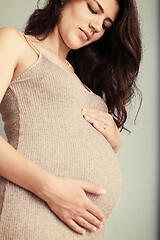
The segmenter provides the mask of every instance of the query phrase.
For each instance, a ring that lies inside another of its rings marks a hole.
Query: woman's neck
[[[70,50],[70,48],[68,48],[68,46],[64,43],[63,39],[62,39],[57,27],[56,26],[54,30],[44,41],[43,39],[42,44],[44,44],[48,50],[49,50],[55,53],[60,59],[65,60],[67,57],[67,55]],[[43,34],[42,36],[40,36],[36,39],[44,37],[43,36]]]

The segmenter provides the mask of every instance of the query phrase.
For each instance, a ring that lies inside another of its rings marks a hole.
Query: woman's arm
[[[80,180],[76,179],[64,178],[57,177],[44,170],[34,163],[20,154],[9,144],[0,136],[0,176],[1,176],[22,187],[32,192],[46,202],[52,211],[63,221],[71,228],[82,235],[84,231],[83,227],[84,227],[91,231],[95,231],[95,227],[100,229],[101,225],[101,221],[103,221],[104,217],[103,213],[89,200],[85,193],[85,191],[93,194],[100,195],[104,194],[101,188],[96,185]],[[78,221],[79,225],[76,223]],[[82,227],[78,226],[81,225]]]
[[[66,178],[62,178],[55,176],[44,170],[30,160],[23,156],[6,141],[0,135],[0,176],[1,176],[18,185],[32,192],[46,202],[53,212],[72,229],[81,234],[84,232],[83,226],[84,227],[91,231],[94,231],[94,227],[101,227],[101,222],[104,218],[103,213],[89,200],[84,191],[99,195],[104,193],[99,186],[80,180]],[[14,71],[19,63],[20,55],[24,51],[20,48],[22,39],[16,29],[6,28],[1,28],[0,31],[0,104],[13,76]]]
[[[30,191],[39,196],[42,195],[43,183],[47,176],[46,172],[31,161],[20,154],[5,140],[0,136],[0,176],[1,176],[18,185]]]

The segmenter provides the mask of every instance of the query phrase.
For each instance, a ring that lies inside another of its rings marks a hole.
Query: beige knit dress
[[[106,189],[106,194],[99,196],[90,193],[86,193],[89,199],[94,202],[104,214],[106,218],[103,228],[93,232],[87,231],[85,235],[81,235],[75,232],[57,217],[49,208],[45,202],[30,192],[1,177],[0,182],[0,240],[77,240],[81,239],[86,240],[104,240],[106,231],[107,222],[119,200],[121,192],[121,176],[119,164],[115,154],[105,137],[88,122],[82,117],[81,110],[83,107],[96,109],[107,112],[107,108],[106,104],[102,98],[94,93],[86,86],[86,88],[73,76],[58,66],[42,54],[24,34],[26,40],[35,51],[38,51],[39,56],[36,62],[26,70],[23,74],[13,81],[9,85],[0,106],[0,110],[4,124],[4,129],[9,143],[20,153],[47,171],[57,176],[70,178],[81,179],[98,185]]]

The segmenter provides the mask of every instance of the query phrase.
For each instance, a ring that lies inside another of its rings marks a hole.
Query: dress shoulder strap
[[[38,52],[39,55],[41,55],[41,53],[38,48],[34,45],[32,41],[27,38],[27,34],[26,36],[23,32],[23,34],[26,40],[36,52]]]

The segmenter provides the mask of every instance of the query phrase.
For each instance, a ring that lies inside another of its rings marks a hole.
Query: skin
[[[17,151],[0,136],[0,176],[1,176],[30,191],[45,201],[53,212],[74,231],[81,234],[85,233],[85,228],[91,231],[95,231],[102,226],[102,222],[104,219],[104,215],[100,209],[86,196],[85,191],[93,194],[100,195],[104,194],[101,187],[91,183],[81,180],[57,177],[45,171],[28,159],[23,156]],[[104,33],[103,24],[108,25],[105,19],[110,18],[114,22],[118,12],[118,6],[115,0],[98,0],[105,12],[101,13],[98,7],[93,0],[75,0],[70,2],[65,6],[61,20],[52,33],[44,42],[49,48],[54,49],[52,52],[44,47],[42,43],[37,41],[34,36],[30,36],[31,41],[35,41],[40,50],[59,64],[68,71],[71,71],[65,61],[67,55],[70,49],[76,49],[88,44],[99,39]],[[1,54],[0,63],[1,72],[0,85],[0,102],[11,80],[22,71],[36,58],[35,54],[25,41],[21,34],[12,29],[0,29],[0,50]],[[117,140],[119,137],[119,132],[115,125],[112,116],[105,112],[99,111],[95,109],[87,109],[86,112],[82,111],[85,119],[104,135],[114,149],[117,144]],[[80,35],[79,26],[91,33],[91,39],[85,42]],[[97,13],[92,13],[87,4],[91,5]],[[103,126],[106,122],[108,129],[104,131]],[[74,68],[72,72],[74,75]]]

